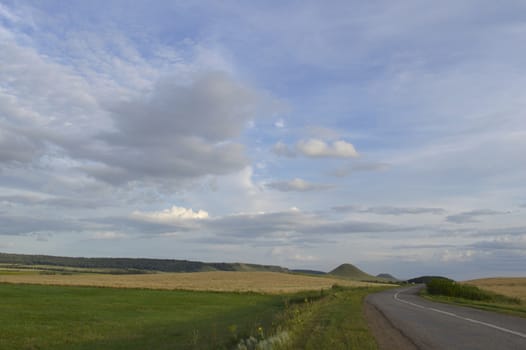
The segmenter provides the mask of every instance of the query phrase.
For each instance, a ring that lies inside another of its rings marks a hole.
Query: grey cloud
[[[298,178],[288,181],[279,181],[268,183],[267,182],[266,187],[276,190],[284,192],[305,192],[325,190],[332,188],[334,186],[327,184],[317,184],[308,182]]]
[[[1,80],[14,82],[0,93],[0,114],[4,117],[0,125],[0,165],[11,163],[33,163],[43,155],[53,158],[70,158],[77,169],[94,178],[115,185],[137,181],[161,182],[186,180],[206,175],[221,175],[237,171],[250,164],[244,146],[236,140],[251,120],[257,118],[271,98],[236,80],[226,72],[187,73],[185,79],[170,77],[162,78],[150,88],[151,81],[141,86],[143,90],[151,89],[139,95],[84,66],[93,80],[88,81],[67,66],[54,63],[31,48],[19,45],[13,35],[0,43],[0,59],[4,64],[0,73]],[[139,66],[138,70],[147,76],[152,67]],[[103,68],[113,73],[112,66]],[[117,94],[120,99],[111,98]]]
[[[374,172],[383,171],[389,168],[389,165],[385,163],[358,163],[353,165],[335,169],[328,174],[337,177],[345,177],[357,172]]]
[[[399,245],[392,247],[395,249],[430,249],[449,248],[454,248],[458,247],[456,245],[446,244],[416,244],[412,245]]]
[[[113,185],[117,185],[137,180],[160,180],[173,181],[189,179],[209,174],[220,175],[239,170],[249,164],[244,146],[235,141],[250,120],[256,117],[260,102],[258,93],[223,73],[210,72],[196,77],[194,82],[185,84],[167,79],[159,82],[147,97],[120,103],[108,107],[114,125],[112,131],[95,131],[87,132],[81,136],[35,127],[22,134],[21,129],[15,134],[0,135],[0,160],[18,160],[28,162],[32,160],[36,151],[41,151],[44,141],[57,146],[68,156],[83,163],[76,168],[92,177]],[[15,118],[15,112],[7,115]],[[107,112],[98,110],[99,115]]]
[[[518,227],[513,227],[490,229],[482,229],[470,231],[470,235],[475,237],[492,236],[501,236],[505,235],[514,236],[526,235],[526,226],[516,226]]]
[[[279,212],[260,214],[251,214],[231,215],[210,220],[206,222],[206,227],[214,232],[222,235],[243,236],[247,237],[262,236],[271,236],[278,233],[289,232],[296,232],[300,231],[304,225],[312,224],[321,219],[313,214],[306,214],[295,211],[289,212]]]
[[[0,221],[3,225],[0,225],[0,235],[19,235],[50,232],[67,232],[80,230],[79,225],[65,220],[40,218],[24,216],[14,216],[4,213],[0,213]]]
[[[285,157],[292,158],[296,156],[296,152],[287,145],[280,141],[273,145],[272,149],[271,149],[273,153],[279,156]]]
[[[147,236],[158,234],[178,232],[187,232],[195,229],[195,225],[187,225],[189,224],[184,222],[176,223],[167,223],[150,221],[128,216],[117,216],[113,217],[109,217],[90,219],[84,220],[89,223],[93,223],[99,225],[101,229],[113,231],[127,232]]]
[[[329,220],[318,215],[310,213],[305,213],[294,211],[281,212],[253,215],[240,215],[230,216],[209,220],[203,220],[205,227],[211,231],[221,235],[229,235],[250,237],[261,236],[271,236],[279,234],[291,234],[305,237],[311,235],[316,235],[316,237],[344,234],[365,233],[383,233],[409,231],[413,231],[418,228],[412,227],[395,225],[383,223],[369,222]]]
[[[476,210],[464,212],[458,214],[452,215],[446,217],[446,221],[459,224],[466,223],[476,223],[480,221],[479,218],[486,216],[499,215],[508,214],[508,212],[497,211],[493,210],[485,209],[479,209],[481,210]]]
[[[0,202],[4,202],[14,204],[36,204],[40,202],[41,198],[35,196],[25,195],[4,195],[0,196]]]
[[[369,222],[342,220],[330,220],[314,213],[306,213],[294,210],[287,211],[257,214],[240,214],[200,220],[194,220],[166,223],[147,221],[140,218],[124,217],[106,218],[97,222],[107,225],[106,229],[125,230],[147,234],[155,234],[171,232],[192,232],[221,237],[227,239],[262,239],[276,239],[283,238],[289,240],[305,240],[311,237],[325,241],[331,239],[332,235],[375,233],[412,232],[421,228],[412,226],[396,225],[379,222]]]
[[[517,250],[522,252],[526,251],[526,240],[509,239],[511,240],[500,240],[484,241],[476,242],[468,246],[473,248],[485,250]]]
[[[173,78],[161,80],[147,98],[136,101],[125,102],[116,106],[112,110],[118,133],[106,136],[113,143],[127,145],[142,145],[157,144],[162,141],[170,143],[175,137],[197,136],[215,143],[238,136],[245,127],[246,123],[255,115],[258,97],[257,93],[251,89],[235,81],[224,73],[216,72],[210,72],[201,75],[189,84],[182,84]]]
[[[115,125],[116,131],[99,135],[99,143],[71,149],[72,154],[98,163],[80,168],[94,177],[113,184],[135,180],[152,179],[177,180],[193,178],[209,174],[220,175],[240,170],[248,164],[244,146],[233,141],[257,113],[258,96],[256,92],[221,73],[208,73],[199,77],[193,82],[186,85],[170,80],[161,81],[147,98],[128,102],[112,107],[112,115]]]
[[[470,228],[461,226],[457,226],[457,228],[447,227],[441,227],[434,230],[437,237],[446,237],[444,236],[455,237],[461,236],[468,237],[487,237],[496,236],[494,237],[503,236],[517,236],[526,235],[526,226],[520,226],[497,228],[484,229],[478,228]]]
[[[365,233],[382,233],[407,232],[422,229],[419,227],[400,225],[396,225],[385,223],[353,221],[344,221],[342,222],[331,222],[305,228],[304,232],[312,234],[342,234]]]
[[[284,238],[276,237],[252,237],[248,241],[245,236],[219,235],[216,235],[208,237],[199,237],[195,238],[191,237],[185,239],[196,243],[211,244],[227,244],[240,245],[238,244],[248,245],[252,247],[271,247],[282,246],[285,244],[289,244],[298,247],[306,248],[307,247],[317,247],[320,245],[336,243],[335,239],[328,237],[320,237],[296,235],[290,235]]]
[[[0,197],[0,202],[6,202],[14,204],[31,205],[38,205],[69,208],[73,207],[78,208],[96,208],[101,207],[107,204],[96,200],[83,199],[79,198],[58,197],[44,198],[35,196],[27,195],[5,195]]]
[[[42,152],[43,144],[42,140],[32,138],[23,132],[20,128],[18,129],[9,126],[4,123],[0,123],[0,164],[4,163],[29,163]],[[2,107],[0,107],[0,115],[3,114]]]
[[[350,206],[338,206],[331,208],[338,212],[349,212],[370,213],[380,215],[394,215],[394,216],[411,214],[412,215],[426,214],[439,215],[443,215],[446,211],[441,208],[415,207],[403,207],[383,206],[364,208],[356,206],[348,205]]]
[[[79,166],[78,169],[95,178],[114,185],[118,185],[137,180],[141,181],[146,180],[170,181],[174,182],[186,180],[210,174],[221,175],[240,170],[248,164],[248,160],[244,152],[244,146],[234,143],[228,143],[216,145],[209,144],[205,141],[195,138],[182,138],[174,141],[169,145],[161,145],[157,148],[149,146],[125,149],[120,153],[115,149],[109,148],[105,154],[91,154],[89,158],[99,163]]]
[[[416,214],[414,215],[421,214],[427,214],[440,215],[445,213],[445,210],[441,208],[431,208],[417,207],[413,208],[407,207],[392,207],[386,206],[384,207],[373,207],[369,208],[367,212],[382,215],[395,215]]]
[[[335,206],[331,208],[333,210],[337,212],[352,212],[361,210],[359,206],[349,205],[343,205],[341,206]]]

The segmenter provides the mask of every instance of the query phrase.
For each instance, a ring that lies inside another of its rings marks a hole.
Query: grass
[[[49,275],[29,274],[0,275],[0,282],[9,283],[41,284],[71,286],[91,286],[121,288],[140,288],[174,290],[227,291],[250,291],[264,293],[292,293],[305,290],[317,290],[330,288],[334,283],[352,287],[378,285],[370,283],[332,278],[270,272],[234,272],[214,271],[212,272],[182,273],[165,273],[130,275],[89,274],[90,273],[64,275],[60,274]]]
[[[423,291],[422,295],[430,299],[442,302],[457,304],[492,311],[510,314],[522,317],[526,317],[526,304],[519,298],[510,294],[507,295],[494,292],[496,289],[490,290],[482,289],[474,285],[463,283],[458,283],[446,280],[433,279],[427,284],[427,288]]]
[[[467,284],[476,286],[484,290],[492,291],[492,292],[520,299],[524,303],[526,303],[526,278],[504,278],[489,278],[473,280],[464,282]]]
[[[13,284],[0,284],[0,349],[73,349],[231,349],[250,338],[261,344],[270,344],[272,340],[284,335],[281,339],[286,340],[278,349],[376,349],[376,342],[369,332],[362,312],[363,298],[369,293],[377,291],[383,287],[336,287],[330,290],[306,291],[287,295],[249,293],[157,290]]]
[[[57,274],[88,273],[111,274],[128,274],[151,273],[155,273],[155,271],[147,271],[134,269],[116,268],[93,268],[75,267],[51,265],[46,265],[34,264],[30,265],[13,263],[0,263],[0,269],[6,270],[29,271],[42,274]]]
[[[457,283],[456,282],[444,279],[433,279],[427,283],[426,287],[429,294],[434,295],[440,295],[449,297],[460,298],[475,301],[479,301],[510,304],[519,304],[521,303],[520,299],[510,297],[481,289],[473,285]]]
[[[22,275],[31,275],[38,274],[38,272],[37,271],[10,269],[0,269],[0,275],[3,276]]]
[[[257,327],[270,327],[275,315],[284,309],[283,296],[250,293],[227,293],[100,288],[0,284],[0,324],[0,349],[215,349],[230,348],[235,345],[233,328],[237,336],[254,334]]]
[[[370,332],[363,314],[363,300],[367,294],[385,289],[385,287],[367,288],[356,288],[336,287],[325,297],[318,301],[312,302],[308,301],[298,309],[292,307],[287,314],[288,320],[287,322],[290,334],[290,342],[277,348],[282,350],[305,349],[309,350],[326,349],[377,349],[377,344],[373,336]]]

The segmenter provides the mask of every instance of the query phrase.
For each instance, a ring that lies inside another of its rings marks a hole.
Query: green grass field
[[[124,289],[0,284],[0,349],[218,349],[232,347],[233,329],[240,335],[252,333],[258,326],[269,327],[276,313],[283,308],[283,297],[250,293],[226,293]]]
[[[13,284],[0,284],[0,349],[215,349],[232,349],[243,339],[253,336],[261,340],[285,330],[289,336],[285,349],[376,349],[376,343],[368,330],[362,314],[362,300],[366,294],[377,289],[371,288],[338,288],[329,291],[305,292],[290,295],[277,295],[248,293],[179,291],[85,287],[71,287]]]

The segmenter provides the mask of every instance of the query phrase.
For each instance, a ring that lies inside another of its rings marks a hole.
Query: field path
[[[436,350],[440,349],[455,350],[521,350],[526,349],[526,319],[464,307],[428,301],[416,295],[422,285],[403,289],[393,289],[374,294],[368,296],[366,302],[384,317],[389,324],[398,331],[398,335],[410,343],[413,348],[424,350]],[[380,339],[379,341],[380,347],[387,349]]]

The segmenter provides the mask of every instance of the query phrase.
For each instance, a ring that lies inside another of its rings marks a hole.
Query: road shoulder
[[[369,327],[377,342],[379,350],[418,350],[418,347],[395,327],[392,324],[383,314],[383,313],[372,304],[366,298],[364,302],[364,315],[367,321]]]

